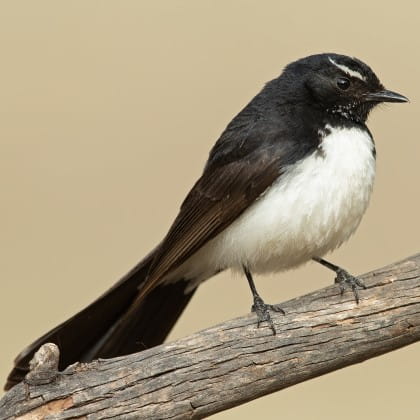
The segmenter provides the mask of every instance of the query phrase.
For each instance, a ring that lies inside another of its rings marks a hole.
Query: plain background
[[[181,201],[201,171],[210,148],[231,118],[261,89],[263,83],[277,76],[288,62],[309,54],[332,51],[356,56],[370,64],[387,87],[407,95],[412,103],[382,106],[371,115],[369,126],[376,140],[378,155],[377,181],[371,205],[355,237],[329,258],[357,275],[418,252],[420,200],[418,192],[420,143],[418,135],[420,83],[419,10],[416,2],[351,1],[282,2],[278,1],[180,1],[19,1],[0,2],[0,252],[1,383],[11,367],[12,359],[24,346],[92,301],[130,268],[162,238],[176,214]],[[219,419],[355,419],[417,419],[419,407],[419,345],[412,346],[299,385],[215,416]],[[202,285],[172,334],[173,339],[250,311],[251,297],[245,280],[224,273]],[[269,302],[279,302],[332,283],[333,274],[311,263],[297,270],[256,281],[262,295]]]

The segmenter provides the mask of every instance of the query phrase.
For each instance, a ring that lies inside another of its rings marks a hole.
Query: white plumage
[[[221,269],[230,268],[242,270],[242,264],[247,265],[252,273],[261,273],[274,272],[296,266],[305,262],[316,256],[321,256],[339,246],[351,236],[358,226],[369,202],[375,175],[374,145],[368,131],[356,128],[344,128],[336,129],[326,125],[320,148],[288,169],[265,193],[235,221],[215,238],[209,242],[166,279],[183,277],[197,280],[191,288]]]

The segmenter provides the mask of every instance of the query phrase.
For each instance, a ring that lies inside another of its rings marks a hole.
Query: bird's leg
[[[335,283],[339,285],[342,295],[344,292],[346,287],[350,287],[352,290],[357,304],[360,302],[358,289],[367,289],[363,282],[340,267],[329,262],[321,258],[317,257],[313,257],[313,260],[321,264],[330,269],[336,273]]]
[[[285,314],[284,310],[280,308],[275,305],[270,305],[265,303],[258,293],[255,286],[251,273],[247,267],[243,265],[243,269],[249,284],[253,297],[253,304],[251,310],[257,314],[258,322],[258,328],[262,322],[266,321],[269,325],[274,335],[276,335],[276,331],[272,320],[269,311],[271,310]]]

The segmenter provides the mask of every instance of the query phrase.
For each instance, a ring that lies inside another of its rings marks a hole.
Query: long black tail
[[[51,341],[60,347],[60,370],[78,361],[90,361],[97,358],[108,358],[133,353],[162,343],[174,325],[192,296],[195,290],[185,293],[187,283],[183,281],[161,285],[153,290],[141,301],[136,298],[146,278],[153,256],[152,252],[132,270],[103,295],[83,310],[45,334],[20,353],[15,360],[15,365],[8,377],[5,390],[9,389],[23,380],[29,369],[29,362],[40,346]]]

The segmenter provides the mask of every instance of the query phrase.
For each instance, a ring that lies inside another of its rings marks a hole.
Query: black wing
[[[177,268],[209,241],[233,222],[273,184],[289,166],[316,149],[318,142],[318,135],[304,136],[302,141],[296,141],[302,137],[298,127],[287,127],[281,118],[269,118],[246,108],[230,124],[217,142],[210,155],[209,161],[203,173],[186,198],[175,221],[159,247],[149,273],[149,278],[141,292],[142,296],[156,286],[165,275]]]

